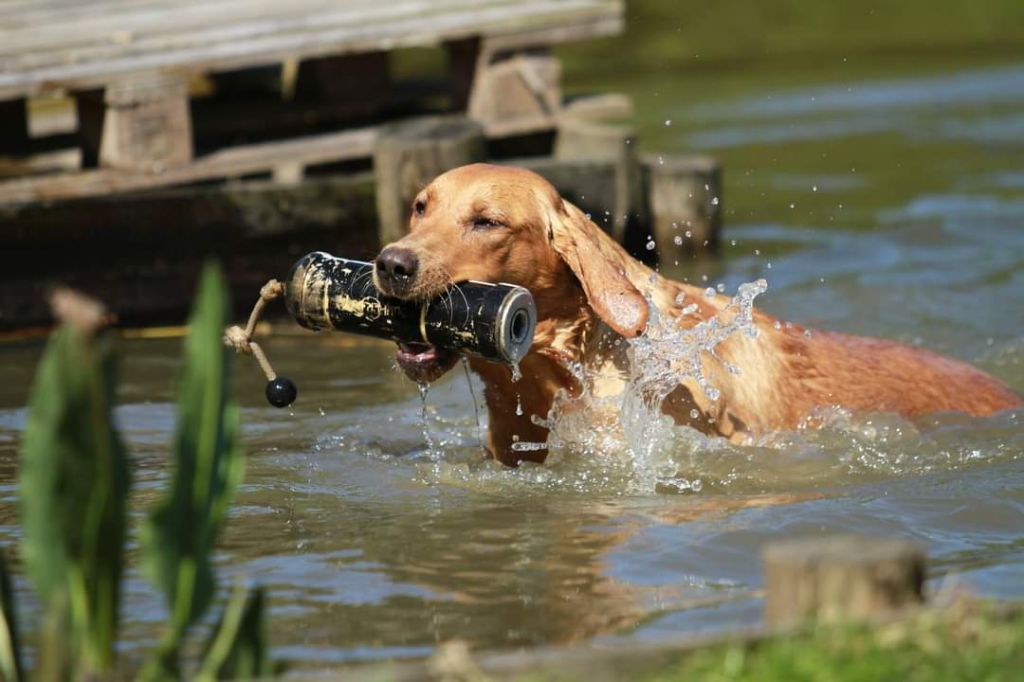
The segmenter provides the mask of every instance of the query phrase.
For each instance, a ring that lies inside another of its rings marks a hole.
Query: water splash
[[[682,326],[679,320],[698,311],[697,303],[687,303],[684,293],[677,296],[673,310],[663,311],[652,299],[648,326],[640,337],[625,340],[625,374],[621,392],[598,396],[594,388],[607,375],[577,363],[566,366],[581,388],[576,396],[563,391],[557,393],[547,418],[533,420],[549,430],[548,448],[552,451],[565,447],[578,456],[617,464],[631,470],[631,487],[634,492],[652,492],[661,488],[677,492],[696,492],[704,488],[700,477],[679,477],[680,461],[672,453],[689,453],[683,458],[689,462],[708,439],[693,429],[678,426],[662,410],[663,401],[684,381],[696,386],[711,402],[718,401],[721,393],[708,376],[707,363],[715,363],[733,375],[741,371],[718,354],[719,347],[727,339],[740,332],[756,339],[757,330],[753,323],[753,301],[768,288],[764,279],[740,285],[736,294],[714,316],[689,327]],[[540,449],[541,443],[515,443],[515,450]],[[713,287],[703,294],[711,299],[719,294]]]
[[[484,447],[484,438],[483,427],[480,415],[480,411],[476,393],[473,383],[468,358],[463,355],[461,362],[468,389],[473,405],[474,418],[476,426],[477,439],[482,450]]]
[[[420,422],[422,433],[428,456],[433,460],[437,460],[443,455],[436,446],[431,433],[427,399],[429,392],[429,384],[425,383],[417,383],[418,391],[421,402],[421,407]]]

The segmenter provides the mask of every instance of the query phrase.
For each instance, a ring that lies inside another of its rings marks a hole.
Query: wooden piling
[[[860,619],[889,614],[921,603],[925,566],[925,555],[922,549],[912,542],[852,535],[843,535],[827,538],[805,538],[775,542],[763,551],[765,590],[764,618],[767,626],[791,626],[810,619],[826,622]]]
[[[440,116],[418,118],[383,128],[378,134],[373,148],[373,160],[381,244],[386,244],[406,234],[411,204],[416,194],[436,176],[452,168],[483,160],[485,156],[484,133],[481,125],[462,116]]]
[[[559,122],[554,151],[555,160],[612,162],[615,167],[615,181],[613,197],[608,202],[612,207],[608,216],[593,216],[594,220],[603,227],[620,243],[627,243],[627,226],[634,222],[643,223],[646,218],[646,203],[643,196],[643,182],[634,143],[635,135],[632,128],[622,125],[614,125],[574,116],[565,116]]]
[[[645,158],[644,163],[652,220],[653,236],[662,262],[670,262],[681,255],[691,256],[715,253],[718,249],[722,224],[722,179],[720,165],[716,159],[700,156],[655,156]]]

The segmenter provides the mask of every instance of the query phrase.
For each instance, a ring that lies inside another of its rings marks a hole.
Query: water
[[[853,416],[834,410],[812,416],[824,428],[771,436],[745,449],[662,423],[651,432],[649,401],[628,402],[625,421],[642,429],[632,435],[598,429],[585,413],[559,424],[548,464],[509,470],[482,459],[476,412],[483,393],[458,370],[428,390],[424,407],[417,387],[394,372],[391,348],[323,334],[301,341],[277,338],[265,344],[278,369],[297,381],[302,394],[292,413],[265,406],[261,374],[248,358],[238,358],[236,394],[243,407],[249,467],[217,556],[223,585],[242,574],[269,587],[275,653],[300,669],[387,658],[427,656],[442,639],[459,638],[488,651],[579,642],[644,642],[752,624],[759,614],[759,551],[766,541],[796,535],[857,531],[918,540],[932,555],[932,585],[954,574],[982,594],[1024,598],[1024,413],[981,420],[946,414],[912,422],[889,415]],[[726,259],[699,264],[680,254],[662,254],[669,275],[734,295],[740,284],[768,280],[756,304],[784,320],[917,343],[971,361],[1024,391],[1024,87],[1024,64],[935,65],[919,60],[860,68],[837,60],[808,72],[764,66],[677,77],[656,73],[617,85],[636,97],[643,139],[658,151],[695,150],[720,156],[725,163]],[[119,419],[136,464],[134,509],[141,514],[165,480],[178,342],[126,342]],[[38,348],[5,347],[0,374],[0,542],[9,546],[17,536],[14,496],[15,453],[24,425],[24,402]],[[155,632],[164,612],[140,575],[132,572],[125,607],[129,656]],[[583,429],[598,435],[581,452],[572,445]]]

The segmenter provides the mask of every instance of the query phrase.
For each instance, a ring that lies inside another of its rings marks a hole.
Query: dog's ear
[[[639,336],[645,329],[649,316],[648,303],[627,275],[629,255],[610,237],[591,221],[580,209],[568,202],[559,199],[554,210],[549,216],[548,235],[551,246],[575,275],[581,284],[590,306],[603,321],[619,334],[627,338]]]

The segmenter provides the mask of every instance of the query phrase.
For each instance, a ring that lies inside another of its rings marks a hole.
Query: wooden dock
[[[0,254],[0,330],[47,324],[44,294],[55,283],[78,287],[109,305],[127,326],[180,320],[202,260],[213,255],[226,266],[237,304],[244,307],[260,284],[304,253],[317,248],[366,259],[405,230],[411,198],[423,184],[450,167],[482,160],[521,164],[538,171],[634,252],[647,259],[656,253],[644,247],[652,233],[668,262],[715,248],[720,217],[720,178],[714,161],[640,158],[629,119],[633,104],[621,94],[563,98],[560,63],[551,50],[558,43],[614,35],[623,29],[623,0],[78,0],[0,0],[0,230],[8,246]],[[430,68],[408,69],[421,56]]]
[[[559,66],[548,50],[556,43],[615,34],[624,25],[622,0],[301,0],[0,0],[0,150],[21,172],[0,182],[0,205],[73,198],[266,173],[296,183],[308,166],[367,158],[371,155],[375,127],[352,123],[385,120],[410,107],[408,90],[392,80],[388,59],[395,49],[442,46],[447,54],[447,72],[439,88],[444,111],[461,111],[482,124],[488,137],[499,137],[553,129],[562,110]],[[74,130],[51,139],[32,139],[28,122],[29,100],[63,93],[75,101]],[[45,161],[62,145],[78,148],[77,167],[49,167]],[[193,82],[204,75],[213,83],[213,93],[197,97]],[[247,144],[237,139],[239,129],[260,141]]]

